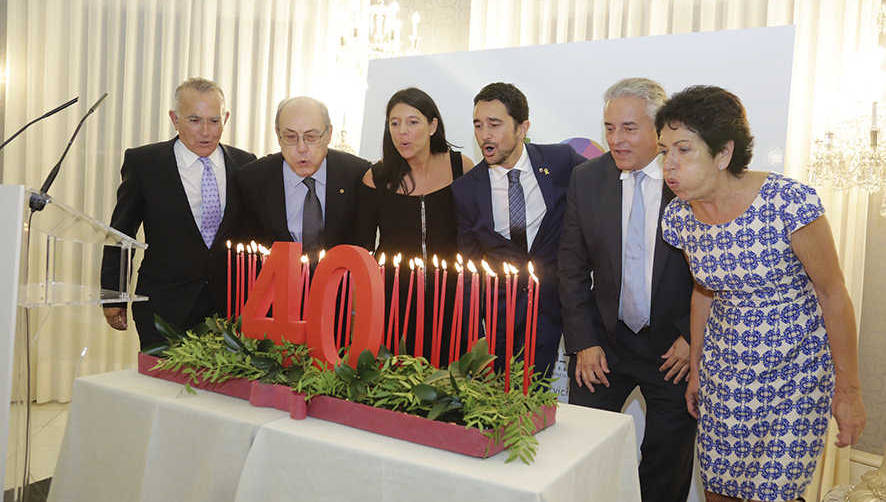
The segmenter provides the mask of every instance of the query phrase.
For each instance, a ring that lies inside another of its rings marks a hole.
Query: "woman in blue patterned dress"
[[[865,416],[859,389],[855,319],[823,208],[813,189],[776,173],[747,171],[753,143],[744,108],[736,96],[718,87],[693,86],[673,96],[656,115],[666,183],[677,196],[663,212],[663,239],[684,251],[696,282],[692,297],[690,379],[686,396],[688,411],[699,419],[698,457],[708,501],[747,499],[765,501],[801,500],[823,446],[830,414],[834,415],[839,429],[837,446],[854,444],[864,427]]]

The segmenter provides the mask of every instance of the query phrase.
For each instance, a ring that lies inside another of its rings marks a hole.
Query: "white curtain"
[[[3,112],[7,132],[78,94],[79,104],[31,128],[3,151],[3,183],[38,187],[60,154],[79,117],[104,90],[109,97],[87,123],[73,147],[50,194],[58,200],[107,223],[114,206],[123,149],[171,138],[175,134],[168,117],[176,85],[189,76],[203,76],[218,81],[224,90],[232,114],[222,141],[253,151],[260,156],[276,150],[272,122],[277,103],[286,96],[308,94],[328,102],[335,121],[344,115],[344,110],[362,104],[363,84],[339,77],[336,55],[343,18],[368,7],[369,0],[9,0],[7,6],[7,86]],[[134,366],[138,343],[133,326],[124,334],[106,327],[99,307],[63,308],[40,311],[41,326],[32,340],[36,362],[34,396],[38,402],[69,400],[72,380],[75,376]],[[62,266],[82,268],[82,275],[98,278],[98,259],[85,263],[69,260]]]
[[[474,0],[472,4],[470,50],[480,49],[691,32],[723,30],[792,24],[797,26],[785,160],[785,174],[804,181],[812,141],[827,127],[862,111],[877,99],[882,83],[877,56],[879,0],[846,0],[840,1],[790,0]],[[861,316],[867,220],[867,194],[861,190],[839,191],[819,187],[833,231],[847,285],[856,309],[857,326]],[[806,492],[807,500],[817,500],[833,486],[849,483],[849,450],[834,447],[836,427],[832,423],[825,451],[813,484]]]

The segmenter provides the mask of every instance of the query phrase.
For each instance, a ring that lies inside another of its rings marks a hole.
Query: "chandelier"
[[[370,5],[369,10],[369,49],[371,58],[393,57],[408,54],[418,53],[420,38],[418,34],[418,28],[421,18],[420,14],[416,11],[410,16],[411,26],[411,34],[408,38],[408,46],[404,49],[402,42],[402,27],[403,23],[400,18],[400,8],[399,3],[395,1],[387,3],[383,0],[377,2]]]
[[[823,138],[816,139],[813,145],[809,167],[809,180],[812,184],[829,187],[840,190],[859,188],[875,194],[886,186],[886,149],[879,140],[879,128],[877,114],[877,103],[873,102],[871,116],[863,116],[843,123],[825,133]],[[881,215],[886,216],[886,196],[880,208]]]

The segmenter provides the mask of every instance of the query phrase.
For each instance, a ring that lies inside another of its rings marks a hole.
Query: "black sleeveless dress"
[[[449,344],[453,299],[457,277],[453,265],[457,251],[457,229],[454,203],[450,185],[424,195],[405,195],[382,188],[373,188],[361,184],[358,194],[357,243],[379,255],[383,251],[387,257],[385,330],[387,334],[388,315],[393,277],[392,256],[402,252],[403,260],[400,266],[400,303],[401,335],[410,272],[408,262],[410,258],[419,257],[426,263],[425,322],[423,349],[424,356],[430,360],[432,336],[431,320],[433,311],[434,273],[432,259],[435,254],[448,265],[447,298],[445,303],[441,351],[441,368],[448,364]],[[413,285],[413,296],[407,338],[407,350],[409,354],[414,354],[415,308],[415,285]],[[453,181],[463,174],[462,158],[460,152],[450,151],[450,163]],[[373,177],[376,187],[382,186],[377,177],[378,164],[372,167]],[[461,345],[466,346],[466,330],[463,328]],[[463,315],[463,323],[467,323],[467,311]],[[378,244],[376,247],[376,230],[378,234]]]

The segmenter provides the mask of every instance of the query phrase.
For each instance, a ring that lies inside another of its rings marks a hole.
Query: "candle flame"
[[[503,270],[505,275],[510,275],[510,265],[506,262],[505,261],[502,265]]]
[[[414,259],[416,266],[420,268],[424,268],[424,263],[422,259],[418,257],[414,258]]]
[[[487,275],[494,276],[496,276],[496,274],[490,266],[485,260],[481,260],[481,265]]]
[[[462,256],[460,253],[457,253],[456,257],[457,259],[457,263],[461,265],[462,264],[464,263]]]
[[[444,271],[447,269],[447,263],[445,259],[443,259],[441,263]]]
[[[432,261],[434,265],[435,268],[439,266],[439,262],[438,258],[436,254],[434,254],[433,257]]]
[[[399,268],[400,264],[402,260],[402,255],[399,253],[393,257],[393,263],[395,267]]]
[[[386,256],[384,252],[382,252],[379,258],[378,262],[380,266],[384,266],[386,260]]]
[[[302,263],[307,264],[309,263],[309,260],[307,255],[302,255],[300,259]]]
[[[322,260],[325,257],[326,251],[325,249],[321,249],[321,250],[318,255],[318,261]]]
[[[468,270],[473,274],[475,274],[477,273],[477,269],[472,260],[468,260],[467,265]]]
[[[415,264],[414,259],[410,259],[409,262],[409,264],[410,270],[414,270],[415,266]]]
[[[519,269],[516,267],[510,264],[508,264],[511,270],[511,274],[514,275],[518,275],[519,273]]]
[[[236,251],[237,253],[241,253],[244,251],[244,247],[242,243],[238,243],[236,247]]]
[[[230,240],[227,240],[226,243],[226,247],[230,250],[232,246],[232,244]]]
[[[534,275],[534,266],[532,262],[530,260],[527,265],[528,271],[530,275]]]
[[[454,265],[455,269],[458,274],[462,274],[463,272],[463,267],[457,261]]]
[[[258,247],[257,243],[253,240],[251,242],[250,240],[249,246],[252,250],[253,254],[254,253],[257,251]]]

